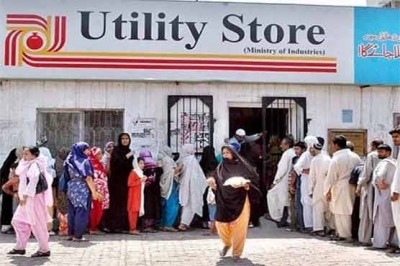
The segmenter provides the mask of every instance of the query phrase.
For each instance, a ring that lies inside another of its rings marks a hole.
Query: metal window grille
[[[70,148],[73,144],[79,141],[86,141],[92,146],[97,146],[103,148],[106,142],[111,141],[116,141],[118,136],[123,130],[123,110],[98,110],[54,109],[37,109],[37,137],[38,139],[43,136],[47,137],[48,141],[46,144],[54,156],[59,148],[64,147]]]
[[[213,123],[213,100],[212,96],[168,96],[168,144],[174,153],[178,153],[183,145],[189,143],[194,144],[197,155],[198,154],[202,153],[204,146],[213,145],[213,132],[214,128]]]

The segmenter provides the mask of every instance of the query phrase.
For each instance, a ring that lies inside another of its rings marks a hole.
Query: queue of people
[[[53,160],[48,149],[43,152],[43,147],[24,147],[21,156],[14,149],[2,167],[9,170],[1,173],[9,175],[2,189],[9,194],[17,207],[10,210],[9,221],[6,221],[7,216],[2,215],[4,233],[15,232],[17,241],[15,248],[7,253],[11,255],[25,255],[27,242],[32,233],[39,243],[38,251],[32,257],[50,257],[49,238],[53,231],[58,231],[59,235],[66,236],[66,240],[79,242],[88,241],[84,234],[124,233],[137,235],[143,232],[152,233],[161,230],[170,232],[187,231],[197,222],[200,226],[210,227],[209,234],[220,234],[224,242],[224,248],[220,255],[224,255],[233,244],[233,254],[237,260],[242,253],[250,216],[250,207],[253,202],[260,201],[252,189],[258,189],[258,175],[253,169],[238,153],[235,147],[227,146],[222,150],[223,158],[219,164],[213,147],[205,147],[203,156],[200,161],[196,159],[194,145],[185,144],[178,160],[174,161],[171,149],[165,145],[159,148],[158,158],[154,158],[149,150],[144,150],[134,153],[130,148],[131,140],[129,134],[124,133],[119,136],[117,146],[107,143],[105,152],[84,142],[75,143],[70,149],[61,148]],[[246,184],[242,189],[223,186],[223,181],[239,174],[251,180],[251,185]],[[230,225],[240,218],[238,230],[241,235],[231,234]],[[53,228],[52,218],[58,218],[58,228]],[[43,181],[47,187],[39,191]],[[8,208],[3,208],[1,212],[6,212]],[[235,200],[235,204],[231,205],[231,200]]]
[[[84,234],[125,233],[135,235],[160,231],[175,232],[189,230],[196,222],[209,228],[209,235],[218,234],[224,244],[219,254],[224,257],[231,248],[234,261],[239,260],[243,251],[249,226],[258,226],[260,217],[267,211],[264,205],[268,205],[268,218],[274,220],[278,227],[286,227],[290,230],[323,237],[328,235],[334,241],[345,241],[380,249],[391,247],[390,252],[399,253],[399,210],[400,174],[390,146],[377,139],[372,142],[372,149],[365,162],[353,152],[354,146],[343,135],[336,136],[331,140],[335,151],[332,157],[322,150],[326,141],[320,137],[308,136],[302,141],[295,142],[289,135],[279,143],[283,153],[277,167],[275,177],[267,194],[267,182],[260,175],[261,148],[257,141],[262,134],[254,135],[254,139],[246,138],[244,130],[238,130],[235,136],[222,147],[219,158],[212,146],[204,147],[202,158],[198,162],[193,144],[184,144],[179,159],[174,160],[171,149],[165,145],[160,148],[156,159],[149,150],[142,150],[135,153],[130,149],[130,135],[124,132],[120,135],[116,146],[111,142],[107,143],[104,152],[98,147],[90,147],[86,142],[78,142],[69,150],[61,148],[54,161],[49,152],[34,146],[12,151],[2,167],[1,175],[8,174],[8,178],[2,188],[18,204],[11,205],[11,215],[2,215],[3,232],[15,231],[17,242],[15,248],[8,252],[12,255],[24,255],[28,239],[33,233],[40,247],[31,257],[50,257],[49,238],[53,230],[73,241],[88,241]],[[395,145],[400,145],[400,126],[390,132]],[[58,228],[54,230],[51,220],[58,217]],[[10,208],[2,208],[2,212],[10,211]]]
[[[370,249],[386,250],[390,253],[400,254],[399,241],[400,224],[399,207],[400,174],[399,161],[392,157],[392,148],[379,139],[375,139],[371,144],[371,151],[364,161],[354,152],[354,144],[350,142],[342,135],[337,135],[331,141],[335,152],[330,157],[323,149],[325,142],[321,137],[308,136],[302,141],[296,142],[289,136],[283,139],[280,146],[283,152],[272,186],[268,193],[269,218],[277,223],[277,227],[286,227],[290,231],[300,232],[322,237],[329,236],[332,241],[342,241],[356,245],[365,246]],[[400,126],[389,132],[395,146],[400,146]]]

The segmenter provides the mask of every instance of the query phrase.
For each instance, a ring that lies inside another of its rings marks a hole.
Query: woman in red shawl
[[[98,200],[92,200],[92,207],[90,215],[89,230],[89,234],[103,234],[99,229],[99,225],[101,221],[103,215],[103,211],[109,208],[109,200],[108,179],[106,174],[106,170],[101,162],[101,159],[103,155],[101,148],[93,147],[89,156],[90,161],[92,164],[94,171],[94,180],[96,189],[102,196],[102,201]]]

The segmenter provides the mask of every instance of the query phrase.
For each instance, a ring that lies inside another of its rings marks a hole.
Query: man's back
[[[343,149],[334,153],[333,156],[332,160],[336,167],[335,166],[336,174],[335,178],[336,180],[345,179],[349,179],[352,171],[357,164],[361,162],[361,160],[359,156],[353,152],[348,149]]]

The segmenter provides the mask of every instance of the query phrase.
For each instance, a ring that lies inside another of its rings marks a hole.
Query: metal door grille
[[[195,145],[196,154],[202,153],[204,147],[209,145],[213,146],[213,100],[212,96],[168,96],[168,144],[174,153],[178,153],[184,144],[190,143]]]
[[[297,140],[302,140],[305,136],[307,131],[306,108],[306,98],[302,97],[263,97],[262,103],[263,113],[263,130],[268,131],[270,136],[274,135],[282,138],[290,133]]]
[[[303,140],[307,132],[306,105],[306,98],[302,97],[263,97],[262,102],[262,126],[263,132],[268,132],[263,137],[263,165],[262,174],[264,178],[267,190],[272,182],[277,169],[277,163],[279,162],[281,154],[279,144],[281,139],[288,135],[292,135],[297,140]]]

